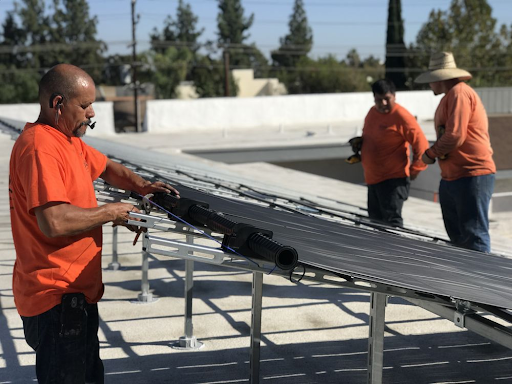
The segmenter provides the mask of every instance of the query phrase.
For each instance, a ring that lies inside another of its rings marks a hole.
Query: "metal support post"
[[[138,303],[152,303],[158,300],[158,298],[154,298],[152,293],[149,290],[149,281],[148,277],[149,263],[149,257],[150,253],[146,252],[148,240],[147,233],[145,233],[143,241],[142,262],[142,266],[141,270],[142,274],[141,281],[141,292],[138,296]]]
[[[370,300],[369,335],[368,348],[368,384],[382,384],[383,357],[384,335],[385,319],[386,294],[372,292]]]
[[[193,287],[194,283],[193,279],[194,265],[194,260],[185,260],[185,316],[185,335],[179,338],[177,342],[172,345],[172,348],[184,350],[193,350],[202,348],[205,344],[197,340],[193,333],[193,325],[192,318],[193,312],[192,308],[193,302]],[[191,235],[187,235],[186,238],[187,243],[193,244],[194,237]],[[190,231],[194,231],[191,228]],[[193,251],[189,251],[190,254]]]
[[[118,261],[118,228],[116,225],[114,228],[113,226],[112,241],[112,262],[108,264],[108,269],[114,271],[119,270],[121,266],[119,262]]]
[[[262,302],[263,288],[263,272],[253,272],[252,293],[251,329],[251,338],[250,361],[250,384],[258,384],[260,381],[260,355],[261,333]]]

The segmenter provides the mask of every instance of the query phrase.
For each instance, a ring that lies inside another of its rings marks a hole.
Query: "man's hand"
[[[146,181],[146,183],[143,187],[141,191],[141,195],[146,195],[152,193],[158,192],[169,193],[173,194],[175,197],[180,198],[180,196],[179,191],[170,185],[161,181],[152,182],[148,181]]]
[[[113,217],[112,221],[114,226],[120,225],[125,227],[129,229],[130,231],[135,232],[139,231],[139,227],[134,225],[128,225],[127,223],[129,219],[129,215],[131,212],[140,213],[139,209],[131,204],[127,203],[110,203],[105,205],[109,212]],[[139,219],[133,219],[131,220],[139,221]]]
[[[179,192],[170,185],[160,181],[153,182],[146,180],[123,165],[107,158],[107,165],[100,177],[113,186],[122,189],[136,192],[144,196],[148,194],[156,192],[171,193],[178,197],[179,197]]]
[[[427,154],[427,152],[426,152],[422,155],[422,159],[423,163],[428,164],[434,164],[435,162],[435,157],[434,159],[429,157]]]

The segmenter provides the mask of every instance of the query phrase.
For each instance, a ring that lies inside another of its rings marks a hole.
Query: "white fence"
[[[112,102],[97,102],[93,104],[96,116],[92,120],[97,122],[96,126],[94,130],[88,129],[87,134],[89,136],[96,136],[115,135],[113,104]],[[39,104],[29,104],[0,104],[0,117],[26,122],[32,122],[36,121],[39,115],[40,108]]]
[[[273,96],[269,97],[245,98],[215,98],[191,100],[155,100],[147,102],[144,130],[148,132],[160,133],[173,132],[219,130],[240,130],[266,128],[313,126],[320,126],[337,125],[347,121],[362,121],[374,103],[371,91],[363,93],[349,93],[314,95]],[[431,91],[397,92],[397,102],[405,107],[420,120],[429,120],[433,118],[435,110],[440,100],[440,96],[434,96]]]
[[[373,96],[371,92],[358,93],[273,96],[249,98],[214,98],[190,100],[152,100],[147,102],[143,131],[158,133],[170,133],[213,130],[236,131],[265,128],[276,129],[280,127],[299,129],[303,127],[334,126],[342,126],[356,122],[362,126],[364,118],[373,104]],[[397,101],[414,115],[423,126],[425,121],[432,120],[441,96],[436,96],[430,91],[403,91],[396,94]],[[512,88],[481,88],[477,89],[489,114],[504,113],[512,113]],[[113,102],[96,102],[94,106],[96,113],[97,128],[93,131],[89,130],[87,135],[98,136],[115,134],[113,106]],[[0,117],[26,121],[36,121],[39,111],[39,104],[13,104],[0,106]]]

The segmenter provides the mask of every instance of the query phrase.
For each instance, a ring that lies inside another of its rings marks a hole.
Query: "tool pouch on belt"
[[[86,317],[85,308],[86,303],[84,293],[70,293],[62,295],[61,310],[61,328],[59,336],[66,338],[79,336],[82,332]]]

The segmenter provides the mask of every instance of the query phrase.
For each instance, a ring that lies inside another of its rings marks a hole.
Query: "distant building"
[[[114,120],[116,132],[127,132],[135,131],[135,123],[134,108],[133,89],[129,86],[109,86],[101,85],[96,88],[97,92],[96,96],[98,101],[112,101],[114,106]],[[143,120],[145,113],[146,105],[146,101],[155,99],[154,93],[155,95],[154,85],[149,83],[142,84],[138,95],[140,119]]]
[[[279,82],[278,78],[254,78],[254,71],[251,69],[237,69],[231,71],[234,79],[238,86],[238,93],[237,97],[245,98],[250,97],[287,95],[287,91],[285,85]],[[198,98],[193,82],[188,81],[180,83],[177,89],[177,98],[182,99],[193,99]]]
[[[238,97],[272,96],[286,95],[287,91],[285,85],[279,82],[278,78],[254,78],[254,71],[251,69],[238,69],[232,70],[232,74],[238,86]]]
[[[178,86],[176,90],[176,94],[178,99],[196,99],[199,97],[196,91],[196,89],[193,82],[191,81],[182,81]]]

